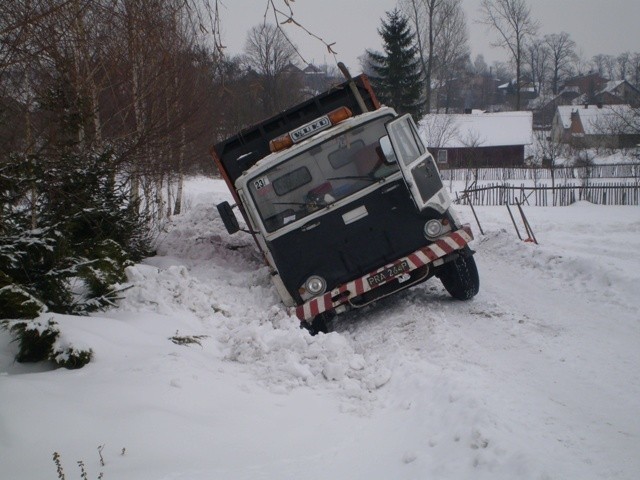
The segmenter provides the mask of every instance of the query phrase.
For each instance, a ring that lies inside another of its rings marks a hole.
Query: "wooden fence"
[[[640,205],[640,186],[637,182],[632,184],[618,183],[578,184],[568,184],[554,187],[546,186],[528,187],[523,185],[515,186],[508,184],[488,184],[480,187],[464,190],[460,196],[456,195],[458,203],[486,206],[510,204],[515,204],[516,199],[521,203],[536,206],[566,206],[582,200],[597,204],[608,205]]]
[[[578,167],[556,167],[552,168],[544,167],[480,168],[440,169],[441,177],[444,181],[452,180],[457,181],[494,181],[517,180],[539,180],[551,179],[553,175],[556,179],[611,178],[640,178],[640,163],[628,164],[597,165]]]

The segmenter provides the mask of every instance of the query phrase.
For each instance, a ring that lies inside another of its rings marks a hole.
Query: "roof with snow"
[[[619,86],[624,83],[625,83],[625,80],[611,80],[606,83],[604,87],[601,91],[600,93],[607,92],[612,92]]]
[[[421,131],[423,138],[427,139],[427,145],[440,148],[489,147],[500,146],[528,145],[532,143],[532,112],[528,111],[485,113],[474,110],[472,114],[434,114],[426,115],[421,123]],[[439,133],[434,132],[435,129],[446,130]],[[435,133],[439,138],[435,140],[434,135]],[[443,120],[447,122],[444,128]]]
[[[599,107],[595,105],[577,106],[557,106],[557,114],[562,122],[563,128],[567,129],[571,127],[571,117],[572,113],[578,114],[584,130],[584,134],[599,134],[614,127],[620,129],[620,133],[634,133],[633,130],[640,128],[640,122],[634,112],[633,108],[628,105],[603,105]],[[638,125],[630,125],[629,122],[633,123]]]

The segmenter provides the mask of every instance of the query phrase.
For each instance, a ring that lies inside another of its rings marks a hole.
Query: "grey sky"
[[[598,53],[617,55],[625,51],[640,52],[640,0],[529,0],[533,17],[540,22],[540,34],[568,32],[587,59]],[[296,20],[329,43],[336,42],[334,48],[338,53],[338,60],[344,62],[354,74],[360,71],[358,58],[367,48],[380,50],[381,42],[377,30],[386,11],[392,10],[397,5],[397,0],[296,0],[293,4]],[[223,0],[225,7],[222,11],[223,38],[229,54],[237,54],[242,51],[248,29],[263,21],[266,0]],[[468,23],[472,59],[481,52],[489,65],[496,60],[504,60],[508,57],[504,51],[490,46],[496,35],[475,21],[480,17],[479,8],[480,0],[462,0]],[[287,25],[285,27],[307,61],[317,64],[335,62],[322,44],[293,26]],[[274,23],[269,15],[268,20]]]

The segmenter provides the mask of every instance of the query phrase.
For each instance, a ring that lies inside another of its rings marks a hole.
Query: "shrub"
[[[61,332],[58,324],[52,319],[45,321],[38,319],[23,321],[5,321],[0,325],[11,332],[20,347],[16,357],[17,361],[23,363],[47,361],[53,361],[56,365],[69,369],[78,369],[90,362],[93,356],[93,350],[82,350],[68,344],[63,346],[59,341]]]

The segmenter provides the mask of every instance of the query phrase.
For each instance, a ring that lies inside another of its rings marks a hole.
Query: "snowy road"
[[[482,281],[481,293],[473,302],[461,303],[450,300],[437,282],[420,289],[416,289],[336,329],[352,338],[356,351],[377,352],[394,372],[384,399],[391,407],[406,408],[407,430],[421,434],[411,442],[419,452],[431,452],[430,475],[461,479],[473,474],[469,464],[460,466],[456,460],[465,459],[475,467],[484,466],[493,474],[511,463],[522,478],[631,478],[640,471],[638,448],[640,386],[639,305],[635,278],[622,276],[600,254],[584,264],[580,259],[590,257],[595,247],[591,241],[560,256],[551,247],[514,242],[515,233],[493,230],[475,245]],[[606,247],[607,254],[622,259],[628,256],[628,243]],[[621,232],[609,232],[613,236],[628,233],[629,225],[621,225]],[[420,423],[420,429],[408,427]]]
[[[74,460],[95,457],[95,445],[127,446],[127,456],[109,457],[104,478],[137,479],[273,479],[292,478],[323,479],[635,479],[640,477],[640,272],[640,208],[580,205],[564,208],[531,208],[526,210],[540,245],[518,241],[506,211],[493,206],[478,210],[485,234],[473,242],[481,277],[481,293],[470,302],[452,301],[436,279],[334,322],[335,333],[310,337],[280,305],[248,235],[226,235],[212,205],[227,195],[221,182],[191,182],[191,210],[174,220],[160,246],[157,256],[129,271],[132,287],[118,310],[104,314],[75,336],[93,346],[97,359],[79,372],[38,372],[10,363],[6,354],[0,356],[0,388],[0,478],[51,478],[55,471],[49,456],[57,449],[71,466]],[[166,341],[175,332],[206,335],[201,346],[181,347]],[[58,317],[60,325],[81,325],[76,317]],[[80,432],[66,432],[63,425],[84,424]],[[25,434],[41,427],[37,440]],[[461,209],[462,216],[472,221],[469,210]],[[28,393],[47,391],[46,399]]]

